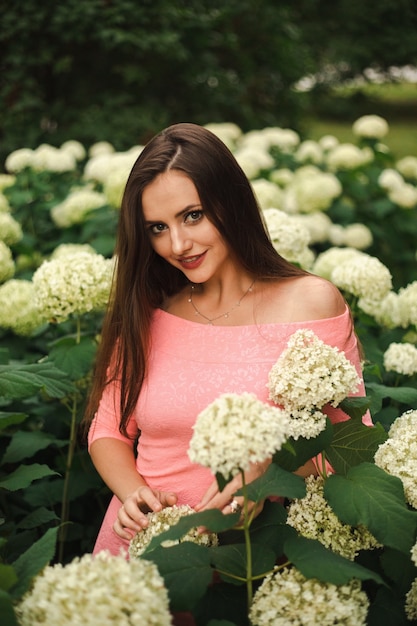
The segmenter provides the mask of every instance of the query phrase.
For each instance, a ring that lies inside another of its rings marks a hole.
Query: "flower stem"
[[[253,594],[252,560],[252,550],[250,536],[250,530],[251,518],[249,517],[248,506],[247,487],[245,479],[244,472],[241,472],[242,478],[242,489],[244,497],[244,518],[243,527],[245,540],[246,554],[246,576],[247,596],[248,610],[252,604]]]

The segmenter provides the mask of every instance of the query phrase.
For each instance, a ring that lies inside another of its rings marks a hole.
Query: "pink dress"
[[[334,318],[300,322],[241,326],[225,326],[205,325],[180,318],[159,309],[155,311],[151,332],[152,348],[148,375],[127,431],[133,436],[141,430],[136,466],[138,471],[151,488],[176,492],[179,504],[196,505],[214,479],[209,469],[191,463],[187,453],[194,423],[198,414],[222,393],[235,393],[252,392],[262,401],[268,402],[267,380],[269,371],[285,347],[290,336],[299,328],[309,328],[323,341],[342,350],[362,376],[356,338],[352,330],[350,315],[347,307],[343,314]],[[89,444],[100,438],[111,437],[133,444],[118,431],[118,396],[116,386],[110,386],[105,390],[89,434]],[[121,548],[127,549],[128,543],[117,536],[112,529],[121,502],[114,496],[110,503],[97,539],[94,552],[106,549],[117,555]],[[333,422],[348,419],[346,414],[330,407],[327,412]],[[364,395],[363,383],[357,395]]]

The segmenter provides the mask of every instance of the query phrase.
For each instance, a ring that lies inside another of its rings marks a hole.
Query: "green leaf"
[[[361,418],[366,412],[369,409],[371,402],[370,398],[366,397],[356,397],[347,397],[339,404],[339,408],[340,408],[348,415],[352,418]]]
[[[97,343],[92,337],[82,337],[78,343],[74,337],[65,337],[54,343],[49,353],[49,359],[54,363],[56,367],[65,372],[73,380],[77,380],[88,374],[92,367],[97,348]]]
[[[21,597],[28,589],[32,580],[52,559],[55,553],[56,539],[59,527],[50,529],[36,542],[13,563],[15,569],[18,576],[18,583],[12,589],[12,595],[15,599]]]
[[[337,585],[341,585],[346,583],[353,578],[364,580],[373,580],[380,584],[384,584],[382,578],[375,572],[364,567],[359,564],[344,558],[328,549],[318,541],[300,536],[295,537],[293,536],[286,541],[284,547],[285,553],[287,557],[302,574],[307,578],[315,578],[319,580]]]
[[[40,507],[40,508],[32,512],[23,519],[17,524],[17,528],[22,529],[28,529],[37,528],[42,525],[50,522],[59,520],[58,516],[54,512],[50,510],[45,507]]]
[[[404,609],[404,599],[399,597],[391,590],[385,586],[378,589],[374,600],[369,609],[366,622],[368,626],[409,626],[416,623],[407,620]]]
[[[5,429],[12,425],[18,424],[22,422],[27,419],[28,415],[24,413],[18,413],[6,412],[0,411],[0,431]]]
[[[274,462],[281,467],[289,471],[294,471],[305,464],[309,460],[321,453],[330,443],[333,435],[333,426],[327,417],[326,423],[326,427],[317,437],[308,439],[300,437],[296,440],[290,438],[280,451],[275,454],[273,458]]]
[[[371,401],[370,410],[373,415],[379,412],[382,406],[383,400],[388,397],[398,402],[414,406],[417,402],[417,389],[409,387],[391,387],[377,383],[369,382],[366,385],[367,395]]]
[[[213,571],[210,564],[210,551],[205,547],[189,542],[184,542],[168,548],[160,547],[148,554],[141,555],[141,557],[154,562],[163,578],[169,594],[172,611],[187,611],[192,610],[198,601],[204,594],[213,577]]]
[[[43,363],[38,363],[14,366],[10,365],[4,366],[0,366],[0,396],[17,399],[28,397],[42,389],[51,397],[60,398],[75,390],[72,384],[63,372],[50,363],[47,362]]]
[[[369,463],[364,463],[350,469],[345,477],[337,474],[329,476],[324,485],[324,495],[333,510],[342,522],[354,526],[365,525],[380,543],[408,554],[415,541],[417,526],[417,512],[409,510],[405,501],[403,486],[400,479],[390,475],[376,465]]]
[[[39,431],[34,431],[30,432],[26,431],[20,431],[14,434],[3,458],[3,463],[15,463],[31,457],[40,450],[42,450],[51,445],[55,445],[59,447],[65,446],[69,442],[56,439],[53,435]]]
[[[11,596],[5,591],[0,588],[0,610],[1,620],[2,626],[19,626],[14,610]]]
[[[389,580],[395,583],[395,587],[400,595],[405,595],[409,590],[415,578],[417,578],[417,569],[411,559],[411,555],[400,552],[391,548],[385,548],[383,553],[379,559],[385,574]]]
[[[229,583],[241,585],[246,581],[247,571],[247,557],[246,546],[242,543],[215,547],[210,549],[212,563],[221,576],[223,580]],[[272,570],[275,564],[276,558],[275,552],[264,545],[252,543],[252,576],[261,576]]]
[[[284,549],[283,547],[284,543],[291,534],[297,534],[296,530],[286,523],[287,517],[287,511],[283,505],[278,502],[274,502],[267,500],[262,511],[254,520],[251,525],[250,534],[252,543],[266,546],[275,552],[276,557],[282,556]]]
[[[245,489],[248,499],[255,502],[261,501],[270,496],[276,496],[292,498],[304,498],[306,491],[305,482],[303,478],[285,470],[274,463],[271,463],[265,473],[255,480],[247,485]],[[238,496],[243,494],[243,489],[240,489],[236,492]]]
[[[356,418],[334,424],[334,436],[330,446],[325,449],[326,456],[332,466],[336,472],[345,475],[350,468],[363,462],[372,462],[376,451],[381,444],[387,439],[387,433],[379,423],[372,427],[364,425],[360,419]]]
[[[35,464],[30,465],[22,465],[8,476],[0,480],[0,488],[6,489],[10,491],[16,491],[26,487],[34,481],[44,477],[59,474],[52,470],[47,465]]]
[[[7,565],[0,562],[0,589],[6,591],[7,591],[16,584],[17,580],[17,575],[15,569],[11,565]]]

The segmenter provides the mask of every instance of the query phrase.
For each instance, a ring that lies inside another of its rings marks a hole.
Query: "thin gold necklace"
[[[207,321],[207,323],[212,325],[215,321],[221,318],[228,318],[232,311],[239,307],[242,301],[249,292],[252,292],[256,279],[255,278],[248,288],[243,294],[239,300],[225,313],[223,313],[215,317],[210,318],[202,313],[196,306],[193,300],[193,293],[196,285],[191,285],[188,301],[192,306],[195,312],[195,315],[201,317]]]

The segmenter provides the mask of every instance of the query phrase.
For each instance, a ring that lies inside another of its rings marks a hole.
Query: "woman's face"
[[[191,179],[179,170],[170,170],[157,176],[144,190],[142,196],[142,205],[145,224],[152,246],[156,253],[184,273],[191,282],[198,283],[205,282],[218,275],[231,260],[230,252],[219,232],[205,214],[196,188]]]

